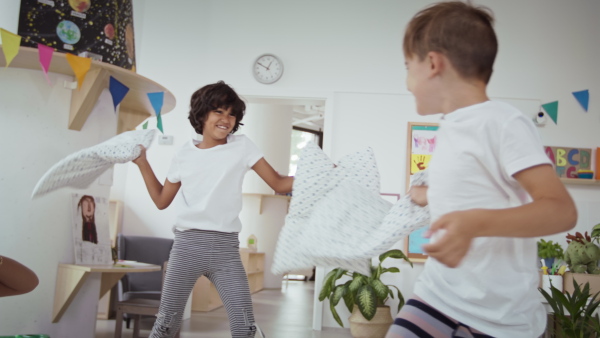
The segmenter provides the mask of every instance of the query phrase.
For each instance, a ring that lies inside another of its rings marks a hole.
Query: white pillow
[[[317,266],[338,267],[370,275],[370,260],[391,248],[397,242],[414,230],[429,224],[429,215],[428,208],[419,207],[406,196],[393,205],[380,196],[379,174],[372,149],[367,148],[342,158],[335,169],[333,163],[316,144],[309,143],[303,150],[298,164],[289,211],[277,243],[272,270],[273,274],[283,274],[289,271]],[[413,184],[425,184],[425,178],[422,173]]]
[[[86,188],[98,177],[105,171],[116,163],[125,163],[139,157],[141,149],[137,146],[142,144],[145,148],[149,148],[156,133],[155,129],[124,132],[106,141],[94,146],[83,149],[64,158],[50,168],[37,183],[32,194],[32,198],[40,196],[60,188],[68,186],[78,188]]]

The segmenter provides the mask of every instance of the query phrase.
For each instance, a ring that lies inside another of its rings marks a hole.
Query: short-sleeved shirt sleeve
[[[250,168],[256,164],[260,159],[264,157],[264,155],[260,149],[248,138],[244,136],[245,143],[244,148],[245,146],[245,162],[249,169]]]
[[[175,156],[172,161],[167,175],[167,179],[172,183],[177,183],[181,181],[181,173],[180,173],[178,161],[177,156]]]
[[[511,176],[520,171],[541,164],[552,164],[545,153],[538,132],[532,122],[527,119],[524,115],[518,115],[510,119],[505,126],[502,131],[501,137],[500,160],[507,175]]]

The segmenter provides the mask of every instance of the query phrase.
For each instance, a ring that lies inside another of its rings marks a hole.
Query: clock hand
[[[259,62],[256,63],[258,64],[264,68],[268,70],[269,70],[269,68],[263,65]]]
[[[273,61],[271,61],[267,67],[266,66],[267,70],[269,70],[271,65]]]

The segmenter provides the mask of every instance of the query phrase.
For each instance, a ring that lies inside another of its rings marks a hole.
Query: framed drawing
[[[406,184],[407,190],[410,185],[411,176],[416,173],[426,169],[428,165],[436,145],[436,132],[439,126],[435,123],[429,123],[409,122],[407,133],[407,151]],[[405,252],[412,262],[424,262],[427,256],[423,251],[421,247],[428,242],[428,239],[424,238],[423,234],[427,229],[423,228],[413,232],[412,234],[406,237],[405,244]]]

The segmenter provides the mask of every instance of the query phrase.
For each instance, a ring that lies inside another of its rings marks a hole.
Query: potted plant
[[[393,321],[389,307],[384,304],[390,297],[394,298],[394,289],[399,301],[398,312],[406,302],[400,290],[395,285],[385,285],[381,280],[381,276],[385,273],[399,273],[400,269],[396,267],[383,267],[382,263],[386,258],[403,259],[413,267],[412,263],[401,250],[394,249],[385,252],[379,256],[379,264],[371,267],[371,272],[370,276],[359,273],[337,268],[329,272],[324,279],[323,286],[319,296],[319,300],[330,299],[330,309],[336,322],[343,328],[343,324],[335,308],[342,298],[348,310],[353,314],[349,317],[352,337],[362,337],[362,331],[365,325],[369,326],[366,337],[384,337],[389,327]],[[348,276],[352,279],[339,284],[335,283],[343,276]]]
[[[589,283],[584,284],[583,290],[577,282],[573,280],[574,291],[572,293],[566,292],[564,294],[558,289],[551,285],[551,292],[549,293],[541,288],[538,288],[552,309],[555,323],[551,328],[553,337],[584,337],[588,338],[599,337],[600,329],[600,318],[598,314],[594,315],[594,313],[600,304],[600,292],[593,295],[590,292],[590,287]]]
[[[564,256],[565,260],[571,272],[576,273],[600,274],[600,269],[597,264],[600,260],[600,247],[592,242],[599,240],[597,237],[591,238],[586,231],[584,235],[577,231],[575,235],[566,234],[568,246]],[[592,234],[597,236],[597,230],[595,226]]]
[[[545,241],[544,239],[540,239],[537,243],[538,251],[538,256],[544,260],[546,266],[551,269],[554,263],[555,259],[562,259],[564,252],[560,244],[556,243],[552,241]]]

